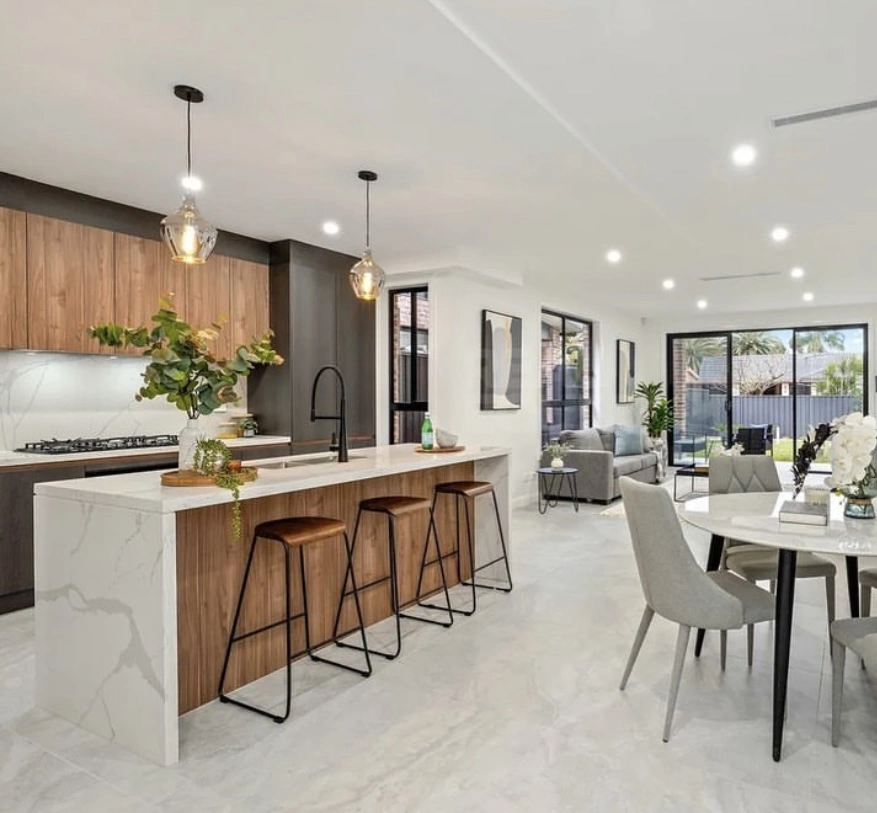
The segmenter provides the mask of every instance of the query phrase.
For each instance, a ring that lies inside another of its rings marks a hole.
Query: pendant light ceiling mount
[[[187,107],[187,166],[183,202],[179,209],[162,220],[160,232],[163,240],[171,252],[173,260],[188,264],[202,264],[207,260],[215,245],[217,237],[217,229],[201,215],[197,207],[192,180],[192,146],[191,105],[203,103],[204,93],[196,87],[180,84],[173,88],[175,97],[185,102]]]
[[[370,242],[370,184],[378,179],[378,175],[372,170],[361,170],[356,174],[359,179],[366,182],[366,245],[360,261],[355,264],[349,273],[350,284],[357,298],[367,301],[373,301],[378,297],[385,284],[386,275],[383,269],[375,263],[372,257]]]

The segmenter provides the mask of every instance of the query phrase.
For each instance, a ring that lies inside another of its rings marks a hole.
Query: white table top
[[[816,526],[778,521],[778,513],[784,501],[792,499],[790,491],[761,493],[712,495],[687,501],[678,511],[680,519],[693,526],[726,538],[773,547],[818,553],[851,556],[877,556],[877,520],[855,520],[843,518],[843,497],[832,496],[830,520],[828,526]]]

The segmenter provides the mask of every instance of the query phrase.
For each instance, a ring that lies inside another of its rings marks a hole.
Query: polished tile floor
[[[872,810],[877,773],[877,663],[868,672],[848,663],[843,738],[839,749],[830,747],[830,673],[822,584],[800,584],[796,609],[785,758],[779,765],[770,760],[770,629],[759,628],[755,669],[746,669],[744,632],[732,633],[727,672],[719,671],[716,636],[708,638],[702,659],[687,662],[671,742],[662,744],[660,733],[676,631],[669,623],[655,621],[626,693],[616,687],[643,605],[624,518],[601,515],[602,508],[560,506],[539,517],[534,507],[513,515],[515,591],[511,595],[487,594],[478,615],[458,621],[450,631],[406,622],[405,652],[397,662],[379,662],[369,681],[315,664],[295,664],[294,716],[282,727],[235,708],[213,703],[183,719],[182,762],[170,769],[159,768],[33,707],[33,617],[30,611],[0,617],[0,811],[132,811],[247,811],[379,811],[383,813],[646,811],[803,811],[807,813]],[[245,690],[249,698],[279,698],[283,683],[274,675]],[[707,539],[695,532],[689,536],[697,557],[704,560]],[[846,592],[839,584],[840,614],[846,613]]]

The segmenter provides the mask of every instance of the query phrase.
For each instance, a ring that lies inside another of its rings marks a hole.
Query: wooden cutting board
[[[419,453],[425,453],[429,454],[436,453],[449,453],[463,451],[467,447],[460,445],[450,447],[441,447],[435,446],[431,449],[425,449],[421,447],[416,447],[415,451]]]
[[[161,484],[165,486],[182,487],[202,487],[216,485],[215,475],[207,475],[190,470],[175,470],[161,474]],[[243,467],[240,471],[241,479],[245,482],[250,482],[256,480],[258,475],[256,467]]]

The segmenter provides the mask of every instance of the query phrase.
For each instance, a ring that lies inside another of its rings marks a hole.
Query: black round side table
[[[558,503],[558,497],[562,496],[563,487],[566,482],[576,513],[579,509],[576,478],[577,468],[567,466],[560,468],[545,467],[537,469],[539,493],[539,513],[544,515],[549,507],[555,507]]]

